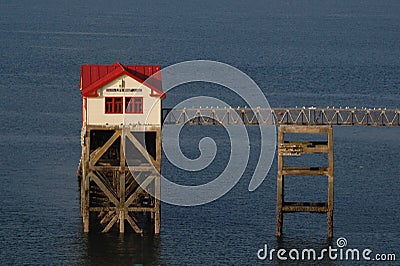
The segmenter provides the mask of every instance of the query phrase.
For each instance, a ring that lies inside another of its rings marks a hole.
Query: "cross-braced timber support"
[[[126,225],[130,226],[133,231],[140,234],[147,230],[159,235],[160,227],[160,183],[161,155],[161,127],[144,126],[140,128],[89,126],[82,129],[82,155],[79,170],[81,197],[81,208],[84,232],[89,232],[89,227],[98,228],[103,232],[107,232],[114,228],[118,228],[119,232],[123,233],[127,230]]]
[[[278,165],[277,188],[277,203],[276,218],[277,222],[276,229],[276,237],[282,236],[283,217],[283,213],[294,212],[326,213],[328,226],[328,236],[330,239],[333,235],[333,220],[334,198],[334,169],[333,146],[333,130],[331,126],[290,126],[280,125],[278,133]],[[284,182],[285,176],[327,176],[328,180],[328,193],[327,202],[286,202],[284,199]],[[302,167],[286,166],[284,163],[284,156],[300,156],[303,154],[313,154],[316,153],[328,154],[328,167]],[[319,134],[327,134],[327,141],[319,142],[311,142],[285,141],[284,133]]]

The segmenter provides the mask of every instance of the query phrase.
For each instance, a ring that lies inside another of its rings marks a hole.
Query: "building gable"
[[[124,66],[118,62],[112,65],[81,65],[81,74],[79,87],[83,97],[99,97],[98,90],[104,86],[124,75],[128,76],[140,83],[143,84],[151,90],[150,96],[164,98],[166,94],[162,92],[160,66]],[[152,77],[151,80],[147,78]]]

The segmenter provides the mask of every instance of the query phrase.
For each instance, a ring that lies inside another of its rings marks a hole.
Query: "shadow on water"
[[[90,233],[84,236],[85,242],[85,246],[81,262],[80,264],[87,265],[160,265],[160,237],[151,235],[147,236],[140,236],[132,234],[112,234]]]

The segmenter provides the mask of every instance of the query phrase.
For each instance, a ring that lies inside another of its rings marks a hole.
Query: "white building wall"
[[[161,97],[150,97],[151,90],[137,81],[126,75],[123,75],[103,87],[104,88],[99,89],[99,97],[87,97],[87,125],[119,125],[123,123],[127,125],[130,124],[139,124],[154,125],[161,126]],[[135,97],[143,97],[143,114],[125,114],[125,98],[123,106],[124,112],[123,114],[105,114],[105,97]],[[111,91],[107,91],[107,89],[120,89],[121,82],[123,79],[125,92]],[[128,89],[141,89],[141,91],[128,92]]]

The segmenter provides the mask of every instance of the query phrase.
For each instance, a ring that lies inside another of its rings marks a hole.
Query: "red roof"
[[[98,95],[97,90],[124,74],[127,75],[145,85],[151,89],[151,96],[155,96],[164,98],[166,94],[162,92],[161,77],[161,72],[157,73],[162,68],[157,65],[145,65],[125,66],[117,62],[112,65],[81,65],[81,72],[79,88],[82,92],[82,95],[88,97],[97,97]],[[150,80],[146,79],[155,74]]]

